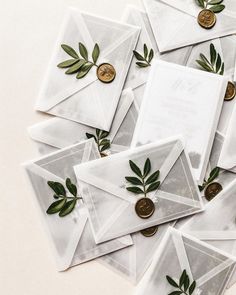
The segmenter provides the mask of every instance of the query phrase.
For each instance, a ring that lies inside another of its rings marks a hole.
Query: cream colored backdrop
[[[9,295],[119,295],[133,294],[134,290],[133,286],[119,276],[96,262],[92,262],[75,267],[64,273],[58,273],[55,268],[54,261],[49,248],[47,238],[43,230],[32,200],[29,187],[20,165],[23,161],[36,157],[36,151],[26,132],[27,127],[48,117],[32,110],[53,48],[64,13],[68,6],[74,6],[86,11],[119,20],[127,4],[133,4],[142,7],[141,0],[0,0],[0,135],[0,294]],[[236,293],[236,285],[232,290],[228,291],[227,295],[232,295]]]

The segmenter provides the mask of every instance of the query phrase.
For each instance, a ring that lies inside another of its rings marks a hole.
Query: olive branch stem
[[[109,134],[109,132],[98,129],[96,129],[96,135],[88,133],[86,133],[86,136],[88,139],[93,138],[95,141],[97,145],[98,150],[100,154],[102,157],[105,156],[104,151],[110,148],[111,144],[109,139],[107,139],[107,137]]]

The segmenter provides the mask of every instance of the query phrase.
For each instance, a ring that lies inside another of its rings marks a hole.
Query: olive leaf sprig
[[[166,278],[169,284],[177,289],[177,290],[174,291],[168,294],[169,295],[178,295],[182,294],[189,295],[193,294],[194,291],[196,287],[196,283],[195,279],[190,286],[190,280],[188,275],[187,274],[186,270],[185,269],[182,273],[178,283],[172,278],[171,277],[167,275]]]
[[[219,13],[225,9],[225,5],[222,4],[223,0],[195,0],[198,5],[202,8],[204,9],[208,9],[215,13]]]
[[[222,75],[224,74],[224,68],[225,66],[219,53],[216,52],[215,46],[211,43],[210,46],[210,62],[208,59],[205,55],[201,53],[200,55],[200,59],[196,61],[201,68],[206,71]]]
[[[67,69],[65,73],[66,74],[76,74],[76,79],[80,79],[86,76],[89,72],[93,66],[99,67],[98,66],[97,64],[96,64],[100,54],[100,49],[97,43],[95,45],[92,54],[92,61],[89,60],[88,55],[88,51],[84,44],[80,43],[79,44],[79,53],[76,52],[73,48],[68,45],[64,44],[61,45],[62,49],[73,59],[69,59],[62,62],[57,65],[58,67],[63,69],[65,68]]]
[[[111,144],[109,139],[107,139],[107,137],[109,134],[109,132],[98,129],[96,129],[96,135],[88,133],[86,133],[86,137],[89,139],[93,137],[97,145],[99,153],[103,157],[107,155],[103,152],[106,150],[110,148]]]
[[[75,184],[73,184],[69,178],[67,178],[65,184],[66,182],[66,187],[72,196],[67,196],[66,190],[63,184],[59,183],[60,182],[48,181],[47,183],[50,188],[54,191],[54,199],[57,199],[57,201],[53,202],[49,207],[46,212],[48,214],[54,214],[59,213],[59,217],[63,217],[71,213],[74,209],[78,200],[83,198],[77,196],[77,188]]]
[[[210,173],[210,174],[207,180],[204,179],[204,181],[202,185],[198,186],[200,191],[203,191],[207,185],[211,183],[218,177],[220,170],[220,168],[219,167],[215,167]]]
[[[151,62],[154,56],[154,52],[152,48],[150,51],[149,53],[149,51],[146,44],[144,44],[143,49],[143,55],[142,55],[138,52],[134,50],[133,53],[136,58],[139,61],[135,63],[137,64],[136,65],[142,68],[146,67],[151,66]]]
[[[136,194],[144,194],[144,197],[147,197],[147,193],[157,190],[160,185],[160,181],[158,181],[159,176],[160,172],[159,170],[156,171],[150,175],[151,169],[151,163],[149,158],[147,158],[144,165],[143,172],[141,170],[134,162],[130,160],[129,163],[131,169],[137,176],[138,177],[133,177],[129,176],[125,177],[127,181],[136,186],[127,187],[125,188],[129,191]]]

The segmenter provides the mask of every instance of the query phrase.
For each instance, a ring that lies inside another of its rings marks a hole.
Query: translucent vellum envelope
[[[141,230],[156,225],[199,212],[203,209],[198,189],[192,175],[188,159],[185,154],[182,141],[178,138],[171,138],[165,140],[129,150],[104,158],[88,163],[75,166],[75,171],[77,179],[81,184],[83,198],[88,208],[95,241],[98,243]],[[161,183],[160,188],[156,191],[152,192],[148,195],[153,201],[155,205],[155,210],[152,216],[147,219],[143,219],[138,216],[135,211],[135,203],[143,196],[133,194],[126,189],[127,183],[125,179],[126,176],[132,175],[129,164],[129,160],[133,161],[142,168],[147,158],[149,158],[152,164],[152,171],[160,170],[160,175],[159,179]]]
[[[204,54],[210,61],[210,45],[211,43],[215,46],[216,52],[220,54],[221,58],[224,63],[224,75],[231,81],[235,81],[234,72],[235,72],[236,52],[236,35],[231,35],[233,36],[228,36],[201,43],[194,46],[192,46],[191,52],[188,58],[186,65],[187,66],[195,68],[200,69],[199,65],[196,62],[199,58],[200,53]],[[234,105],[236,100],[234,98],[233,100],[224,102],[223,107],[221,114],[219,123],[217,128],[219,132],[225,133],[233,110]]]
[[[220,155],[218,163],[218,166],[224,169],[229,170],[236,172],[236,152],[235,154],[236,148],[236,137],[235,133],[236,115],[236,105],[235,103],[233,110],[228,126],[227,131],[226,130],[224,141]]]
[[[36,202],[40,212],[41,217],[45,225],[45,229],[49,235],[54,254],[56,258],[58,271],[62,271],[72,266],[98,257],[108,253],[128,246],[132,244],[130,236],[123,237],[119,239],[113,240],[96,246],[88,220],[88,212],[82,201],[78,200],[75,209],[68,215],[60,218],[57,214],[49,215],[46,212],[50,204],[54,203],[53,192],[46,182],[50,181],[59,182],[64,184],[66,178],[70,178],[72,183],[76,183],[73,167],[75,165],[99,158],[99,156],[94,141],[91,139],[82,143],[71,146],[31,162],[25,164],[25,169],[36,197]],[[80,190],[80,185],[77,183],[78,195],[81,195]]]
[[[134,284],[138,283],[148,268],[152,261],[154,254],[160,243],[165,233],[169,227],[169,223],[165,223],[167,224],[160,225],[157,232],[154,236],[150,237],[145,237],[142,233],[138,232],[131,235],[133,242],[133,247],[127,247],[118,251],[111,253],[101,257],[98,261],[115,271],[129,280]]]
[[[181,230],[194,236],[220,249],[225,251],[230,254],[236,256],[236,201],[235,197],[236,193],[236,180],[234,180],[214,199],[207,205],[204,212],[195,217],[191,218],[183,225],[182,224]],[[232,278],[230,285],[236,282],[236,277],[234,274],[234,278]]]
[[[87,139],[86,133],[95,134],[95,128],[65,119],[61,118],[53,118],[29,127],[28,130],[31,138],[37,142],[40,142],[39,151],[47,152],[48,149],[42,149],[42,143],[56,148],[63,148],[70,145],[77,143],[83,140]],[[112,141],[119,129],[134,99],[132,90],[127,88],[122,94],[118,106],[108,137],[109,140]]]
[[[185,64],[191,48],[184,48],[167,53],[163,54],[160,54],[152,30],[148,17],[146,12],[137,8],[134,6],[129,5],[126,10],[122,19],[125,22],[131,25],[137,26],[141,27],[141,31],[136,47],[136,51],[143,55],[143,48],[146,43],[149,53],[152,48],[154,52],[154,59],[160,59],[180,64]],[[133,55],[133,57],[125,83],[124,88],[132,88],[134,92],[136,98],[136,102],[140,105],[142,100],[143,92],[140,88],[144,88],[148,78],[150,72],[151,66],[144,68],[137,67],[139,66],[135,63],[139,61]]]
[[[182,294],[179,289],[170,285],[166,278],[167,275],[173,279],[179,284],[179,280],[184,269],[189,277],[189,286],[194,281],[196,281],[196,286],[192,294],[197,295],[202,294],[206,295],[219,294],[224,294],[227,284],[235,269],[235,258],[218,249],[191,236],[171,228],[167,232],[155,254],[152,264],[137,287],[135,295],[149,294],[147,295],[164,294],[169,294],[175,291],[179,291],[180,292],[175,294]]]
[[[90,126],[104,130],[109,131],[119,100],[132,57],[135,46],[140,32],[139,28],[88,14],[71,8],[68,12],[64,22],[44,81],[39,96],[35,109],[45,112]],[[61,44],[66,44],[78,50],[78,42],[82,42],[86,46],[90,57],[96,42],[100,48],[100,55],[97,62],[98,64],[109,63],[113,65],[116,71],[116,76],[114,82],[107,84],[98,80],[96,73],[96,67],[93,67],[87,75],[82,79],[76,79],[75,75],[65,75],[64,70],[58,68],[57,64],[69,58],[68,55],[61,49]]]
[[[189,45],[195,44],[220,37],[236,33],[236,2],[233,0],[225,0],[224,3],[226,7],[222,12],[216,15],[217,19],[216,25],[209,30],[202,28],[198,23],[197,17],[202,8],[198,6],[197,1],[193,0],[144,0],[144,4],[147,11],[160,53]]]
[[[132,146],[137,146],[149,143],[153,141],[178,134],[182,134],[186,141],[186,150],[189,154],[194,173],[197,181],[201,183],[205,175],[208,161],[222,107],[227,84],[227,78],[219,75],[215,75],[206,72],[161,61],[157,61],[152,66],[152,70],[147,85],[143,101],[133,137]]]

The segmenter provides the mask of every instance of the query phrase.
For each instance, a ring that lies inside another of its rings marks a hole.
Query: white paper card
[[[227,84],[227,78],[202,71],[160,61],[156,61],[153,65],[149,80],[146,88],[145,95],[141,108],[132,143],[132,147],[146,144],[156,140],[179,134],[183,135],[186,141],[186,149],[189,153],[191,162],[197,181],[202,182],[205,175],[207,163],[209,159],[211,149],[223,102]]]

